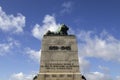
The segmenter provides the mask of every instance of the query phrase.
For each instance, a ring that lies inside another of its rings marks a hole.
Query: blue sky
[[[64,23],[65,24],[70,28],[69,34],[72,34],[76,35],[78,44],[79,54],[79,61],[81,73],[85,75],[88,80],[120,80],[120,58],[119,60],[120,52],[120,21],[120,1],[118,0],[63,0],[29,0],[30,1],[24,0],[11,0],[13,1],[7,0],[1,0],[0,3],[0,80],[31,80],[34,75],[38,73],[40,64],[39,62],[41,49],[41,40],[43,35],[48,29],[52,31],[55,31],[60,25]]]

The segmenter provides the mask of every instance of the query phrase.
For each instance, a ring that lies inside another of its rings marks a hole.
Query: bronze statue
[[[57,30],[59,31],[55,32],[51,32],[49,29],[45,35],[68,35],[67,31],[70,29],[64,24]]]

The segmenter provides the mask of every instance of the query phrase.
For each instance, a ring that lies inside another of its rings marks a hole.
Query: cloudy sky
[[[120,80],[120,1],[118,0],[83,0],[28,0],[0,0],[0,80],[31,80],[34,75],[38,73],[40,64],[39,62],[40,58],[41,46],[41,40],[43,36],[43,35],[48,29],[52,31],[55,31],[60,25],[64,23],[65,24],[70,28],[69,34],[73,34],[76,35],[78,44],[79,54],[79,61],[81,73],[85,75],[85,77],[89,80]]]

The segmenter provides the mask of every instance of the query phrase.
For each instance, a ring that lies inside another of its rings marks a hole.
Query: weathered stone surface
[[[40,59],[40,69],[37,80],[82,80],[79,68],[78,51],[77,44],[75,36],[71,35],[66,35],[68,36],[44,36],[42,42],[41,61]]]

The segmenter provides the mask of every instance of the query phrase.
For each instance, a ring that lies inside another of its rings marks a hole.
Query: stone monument
[[[69,29],[66,25],[62,25],[61,29],[56,33],[49,31],[44,35],[42,42],[41,61],[40,59],[40,70],[37,76],[34,77],[34,80],[86,80],[84,76],[81,75],[79,68],[78,51],[77,43],[76,41],[76,37],[73,35],[69,35],[67,34],[67,30]]]

